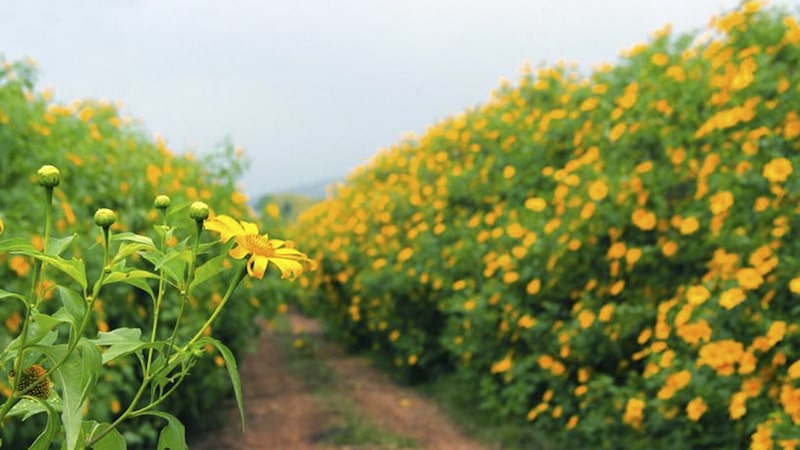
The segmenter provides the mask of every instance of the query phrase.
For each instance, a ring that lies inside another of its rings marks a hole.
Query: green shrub
[[[800,74],[794,69],[800,61],[800,26],[795,16],[777,8],[763,10],[753,1],[719,18],[704,35],[672,36],[668,27],[627,51],[619,64],[600,66],[587,76],[568,66],[525,68],[517,86],[504,81],[487,103],[455,115],[381,153],[340,185],[335,196],[304,213],[294,233],[305,236],[322,264],[306,307],[316,309],[354,344],[375,348],[395,361],[398,371],[417,377],[453,370],[473,384],[476,405],[501,420],[522,422],[553,435],[566,446],[593,448],[758,448],[800,440],[800,337],[798,330],[800,283],[800,245],[797,240],[800,151]]]

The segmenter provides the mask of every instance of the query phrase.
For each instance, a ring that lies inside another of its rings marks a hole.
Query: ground
[[[223,430],[199,436],[188,436],[191,450],[245,449],[250,450],[390,449],[411,448],[435,450],[479,450],[487,448],[466,437],[436,405],[413,390],[393,383],[386,374],[379,372],[364,358],[349,355],[323,337],[316,322],[296,313],[288,313],[284,327],[266,327],[259,342],[257,352],[247,355],[240,369],[245,403],[247,430],[242,432],[238,412],[233,405],[220,414],[220,420],[226,420]]]

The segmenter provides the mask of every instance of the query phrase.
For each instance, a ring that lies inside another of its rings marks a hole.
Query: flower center
[[[261,256],[269,257],[273,257],[275,253],[274,248],[269,240],[264,235],[250,234],[245,236],[243,245],[249,253]]]

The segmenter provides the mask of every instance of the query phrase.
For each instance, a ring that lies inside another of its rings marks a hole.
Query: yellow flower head
[[[204,222],[204,227],[208,230],[220,233],[220,237],[223,242],[227,242],[233,237],[237,245],[229,252],[230,256],[236,259],[242,259],[249,255],[247,266],[249,275],[258,279],[262,279],[269,263],[274,264],[281,272],[281,277],[294,279],[305,270],[316,270],[316,263],[303,253],[295,249],[292,242],[269,238],[267,234],[260,235],[257,225],[248,222],[238,221],[226,215],[219,215]]]

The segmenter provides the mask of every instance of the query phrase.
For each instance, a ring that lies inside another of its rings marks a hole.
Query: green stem
[[[232,278],[227,290],[220,302],[209,318],[187,344],[183,346],[182,350],[185,351],[191,347],[204,333],[206,329],[210,327],[224,307],[234,290],[247,274],[247,263],[244,261],[238,273]]]
[[[178,313],[171,335],[167,349],[167,353],[165,356],[165,361],[169,361],[170,357],[172,356],[171,352],[174,347],[180,322],[185,309],[185,306],[191,296],[192,284],[199,248],[200,238],[203,228],[203,220],[195,220],[196,226],[195,240],[192,249],[192,255],[187,274],[186,287],[182,295]]]
[[[20,345],[18,353],[14,361],[13,369],[15,374],[14,380],[12,384],[12,394],[0,409],[0,420],[5,417],[8,412],[21,397],[21,395],[18,391],[20,376],[22,372],[22,368],[29,325],[31,321],[32,309],[40,302],[42,294],[43,286],[41,282],[46,264],[42,261],[37,261],[31,286],[31,292],[28,299],[35,299],[33,303],[26,304],[26,311],[20,338]],[[52,209],[53,187],[46,187],[46,198],[45,221],[43,245],[42,251],[46,253],[49,240],[52,217]],[[34,388],[31,385],[29,389]]]

